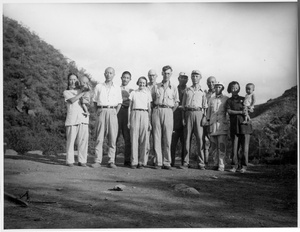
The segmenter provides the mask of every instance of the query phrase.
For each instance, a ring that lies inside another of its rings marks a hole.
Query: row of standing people
[[[175,164],[176,147],[179,139],[182,145],[181,163],[180,168],[184,169],[189,167],[189,160],[191,148],[191,135],[195,134],[197,145],[197,165],[199,169],[204,170],[210,153],[215,157],[214,167],[222,172],[225,167],[224,159],[226,151],[226,142],[229,126],[226,113],[229,112],[231,125],[238,119],[238,128],[231,126],[230,134],[233,142],[232,162],[233,166],[232,171],[239,169],[246,171],[249,140],[251,132],[251,124],[239,123],[244,114],[242,98],[236,101],[240,88],[238,82],[230,82],[227,91],[232,94],[233,102],[227,101],[228,97],[222,94],[225,86],[221,83],[216,83],[216,78],[212,77],[207,78],[208,91],[203,91],[200,86],[201,74],[200,70],[193,70],[191,74],[192,86],[187,87],[188,75],[180,73],[178,79],[179,83],[178,87],[171,84],[172,68],[165,65],[162,70],[163,79],[161,83],[156,83],[157,74],[154,69],[148,72],[149,84],[145,77],[140,77],[136,84],[140,87],[136,90],[128,89],[128,84],[131,79],[131,74],[127,71],[122,74],[122,87],[114,86],[113,81],[115,73],[114,68],[107,68],[104,74],[106,81],[97,85],[92,100],[97,113],[96,134],[95,161],[91,166],[96,168],[101,166],[103,151],[103,139],[108,136],[108,167],[115,168],[116,140],[122,134],[125,142],[124,165],[134,168],[142,168],[147,165],[150,148],[150,140],[151,134],[153,140],[154,168],[158,169],[162,168],[171,169]],[[68,109],[75,102],[77,106],[84,105],[88,92],[88,88],[71,89],[73,98],[65,93],[70,91],[69,87],[64,93]],[[74,166],[74,152],[72,148],[72,142],[68,138],[78,136],[78,147],[81,147],[80,141],[88,139],[82,139],[79,123],[70,127],[77,128],[71,137],[67,132],[67,166]],[[79,148],[78,166],[86,166],[86,153]],[[84,119],[82,123],[86,126],[88,118],[87,109],[83,108],[83,112],[79,111],[78,118]],[[86,78],[81,78],[80,82],[85,86]],[[69,109],[66,122],[67,131],[71,125],[67,125]],[[68,82],[70,86],[73,79],[69,77]],[[240,133],[240,128],[249,128]],[[242,146],[242,152],[238,153],[238,148]],[[238,89],[232,88],[238,85]]]

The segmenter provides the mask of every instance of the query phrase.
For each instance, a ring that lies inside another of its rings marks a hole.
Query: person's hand
[[[152,126],[150,122],[148,126],[148,131],[151,131],[152,130]]]
[[[182,119],[182,122],[183,126],[187,126],[186,125],[185,119]]]
[[[130,129],[130,125],[131,125],[129,121],[127,125],[128,129]]]

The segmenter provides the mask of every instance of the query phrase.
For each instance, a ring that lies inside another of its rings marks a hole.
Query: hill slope
[[[62,95],[67,85],[67,76],[69,72],[73,72],[83,74],[85,70],[78,70],[74,61],[70,61],[52,46],[48,44],[24,26],[20,25],[17,21],[4,17],[3,20],[3,75],[4,79],[3,83],[4,105],[4,139],[8,147],[12,148],[20,152],[33,149],[41,149],[45,151],[56,150],[63,150],[65,133],[64,123],[66,112],[64,101]]]
[[[250,152],[252,156],[261,159],[265,159],[276,160],[282,162],[296,162],[297,158],[297,86],[295,86],[290,89],[285,91],[282,96],[272,99],[265,103],[256,106],[255,111],[252,116],[252,122],[254,130]]]

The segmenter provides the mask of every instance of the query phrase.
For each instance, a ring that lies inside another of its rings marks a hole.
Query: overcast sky
[[[26,4],[15,3],[3,4],[3,14],[25,25],[67,57],[75,61],[79,68],[84,68],[95,80],[104,81],[104,71],[106,67],[114,67],[116,71],[114,82],[119,85],[122,72],[128,69],[132,74],[131,87],[136,88],[136,79],[141,76],[146,76],[149,69],[156,69],[158,73],[158,81],[162,80],[161,69],[164,65],[171,65],[173,69],[172,82],[177,85],[178,73],[182,71],[190,74],[193,69],[199,69],[202,73],[201,86],[206,89],[206,78],[212,75],[227,86],[230,81],[237,80],[241,85],[241,95],[245,94],[245,84],[252,81],[256,86],[257,103],[263,103],[272,98],[278,97],[286,90],[297,84],[297,2],[275,3],[206,3],[201,2],[187,3],[124,3],[106,4],[97,2],[92,4],[78,3],[69,3],[61,4],[48,2],[42,4],[24,3]],[[190,79],[187,85],[191,85]]]

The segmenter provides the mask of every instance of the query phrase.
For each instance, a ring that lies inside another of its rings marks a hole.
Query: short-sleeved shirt
[[[212,96],[215,96],[215,92],[213,92],[210,90],[204,90],[205,94],[206,94],[207,102],[209,101]]]
[[[168,84],[167,88],[164,88],[164,84],[162,82],[157,84],[152,88],[152,93],[153,103],[156,105],[165,105],[170,107],[174,107],[175,103],[178,102],[179,102],[179,97],[177,87],[173,85],[169,82],[169,86]]]
[[[101,84],[97,84],[94,90],[93,102],[97,103],[97,106],[117,106],[118,104],[122,104],[122,96],[120,87],[113,84],[110,87],[105,84],[107,83],[99,83]]]
[[[129,99],[132,103],[132,109],[142,109],[146,110],[148,109],[148,105],[152,100],[152,98],[149,90],[147,89],[139,89],[132,91],[130,94]]]
[[[123,99],[122,104],[123,106],[128,107],[129,105],[129,97],[130,93],[134,90],[132,89],[127,86],[121,86],[120,89],[121,87],[122,101]]]
[[[179,96],[180,103],[179,101],[179,107],[174,111],[173,116],[173,122],[174,122],[173,126],[173,130],[180,130],[184,128],[184,127],[182,123],[182,101],[184,93],[186,89],[186,86],[183,88],[178,85],[177,87]]]
[[[68,102],[67,100],[72,98],[79,94],[80,93],[79,91],[81,90],[65,90],[63,93],[67,108],[67,115],[65,123],[65,126],[72,126],[80,124],[88,124],[89,122],[89,117],[83,114],[85,113],[81,105],[79,100],[72,103]]]
[[[247,124],[242,124],[242,123],[244,120],[244,118],[242,114],[229,114],[230,118],[230,132],[231,136],[238,134],[251,134],[252,132],[252,125],[251,123]],[[226,110],[242,111],[243,110],[244,98],[244,97],[237,95],[238,96],[234,96],[228,99],[226,103]]]
[[[193,86],[189,87],[188,87],[185,92],[183,97],[182,106],[185,108],[199,108],[205,109],[207,108],[207,104],[206,95],[204,91],[203,92],[200,86],[196,89],[195,90]]]
[[[211,97],[208,103],[207,118],[208,119],[209,119],[210,128],[210,132],[212,136],[214,135],[218,135],[227,134],[229,129],[229,123],[226,116],[227,112],[226,108],[226,104],[228,97],[222,94],[218,96],[215,95]]]

